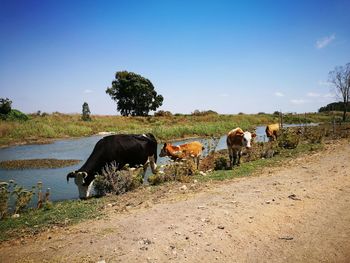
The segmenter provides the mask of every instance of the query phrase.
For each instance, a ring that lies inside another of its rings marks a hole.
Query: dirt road
[[[324,151],[293,160],[281,167],[266,169],[257,176],[237,179],[211,186],[196,194],[188,190],[186,194],[177,193],[181,198],[170,198],[166,196],[160,203],[137,207],[123,213],[117,213],[112,207],[108,208],[108,218],[86,222],[75,226],[43,233],[36,237],[26,239],[22,242],[9,242],[1,244],[0,253],[0,262],[151,262],[350,262],[350,144],[342,142],[327,145]]]

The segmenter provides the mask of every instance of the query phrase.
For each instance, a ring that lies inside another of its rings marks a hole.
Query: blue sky
[[[27,113],[39,111],[50,112],[80,113],[84,101],[88,102],[92,114],[116,114],[116,103],[104,92],[110,85],[117,71],[125,70],[137,73],[151,80],[159,94],[164,96],[163,110],[169,110],[174,113],[189,113],[195,110],[212,110],[226,114],[268,112],[279,110],[286,112],[316,112],[319,107],[335,100],[332,89],[327,82],[329,71],[350,61],[350,1],[309,1],[305,0],[289,1],[132,1],[64,1],[38,0],[34,1],[0,0],[0,97],[9,97],[13,102],[13,107]]]

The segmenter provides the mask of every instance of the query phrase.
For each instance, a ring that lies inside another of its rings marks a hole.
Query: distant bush
[[[82,117],[81,117],[83,121],[91,121],[91,119],[90,114],[91,114],[88,103],[86,102],[84,102],[82,106]]]
[[[169,117],[174,115],[169,111],[166,111],[160,110],[156,112],[155,111],[154,116],[159,117]]]
[[[239,112],[238,115],[245,115],[245,113],[241,112]]]
[[[218,113],[212,110],[204,111],[195,110],[195,111],[191,113],[191,115],[195,116],[199,116],[214,115],[218,115]]]
[[[273,115],[280,116],[281,112],[279,111],[275,111],[274,110]]]
[[[7,116],[7,118],[5,119],[14,121],[17,120],[26,121],[30,118],[27,115],[18,110],[14,109],[12,109]]]
[[[265,115],[267,113],[263,112],[258,112],[258,115]]]

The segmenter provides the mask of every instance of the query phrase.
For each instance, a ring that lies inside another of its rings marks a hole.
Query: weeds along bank
[[[18,144],[35,143],[46,143],[53,139],[89,136],[102,132],[129,133],[143,133],[150,132],[154,134],[158,140],[162,141],[187,137],[221,135],[225,134],[230,130],[238,126],[245,130],[253,128],[258,125],[264,125],[275,122],[279,120],[278,116],[270,114],[262,114],[248,115],[244,114],[234,115],[227,115],[209,114],[200,116],[192,115],[179,115],[159,117],[152,116],[146,117],[101,116],[91,116],[92,121],[83,121],[80,114],[72,115],[56,113],[48,115],[29,115],[28,121],[6,121],[0,120],[0,146],[6,146]],[[301,115],[286,115],[284,121],[288,123],[311,122],[322,122],[329,121],[331,117],[324,114],[303,114]]]
[[[227,149],[222,152],[214,152],[203,160],[198,171],[192,162],[172,163],[161,170],[156,177],[151,177],[149,181],[151,185],[147,186],[141,186],[142,179],[137,170],[130,170],[118,171],[112,167],[106,168],[105,174],[110,175],[115,174],[110,181],[107,176],[99,178],[100,189],[104,192],[107,190],[112,194],[103,198],[94,198],[84,201],[73,200],[69,201],[50,203],[43,197],[43,202],[40,208],[23,211],[27,195],[39,194],[40,192],[17,191],[16,199],[22,192],[26,193],[16,209],[20,213],[19,217],[14,218],[9,215],[4,217],[0,224],[0,241],[40,232],[47,228],[64,226],[76,223],[83,220],[92,219],[103,216],[106,207],[118,207],[118,211],[124,211],[129,205],[138,206],[152,202],[157,202],[157,198],[163,198],[171,193],[175,194],[190,191],[200,191],[203,182],[210,182],[220,180],[227,180],[237,177],[255,174],[266,166],[281,166],[282,162],[301,155],[319,151],[323,148],[325,142],[332,143],[334,139],[346,138],[342,143],[349,143],[350,133],[350,124],[342,124],[333,130],[333,126],[305,127],[302,136],[298,137],[293,128],[281,136],[279,141],[271,143],[259,143],[253,146],[255,150],[245,155],[242,165],[231,170],[227,169]],[[8,191],[1,194],[8,195]],[[7,185],[3,189],[8,190]]]

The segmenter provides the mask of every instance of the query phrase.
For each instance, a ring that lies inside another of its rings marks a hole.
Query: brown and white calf
[[[269,139],[269,141],[272,141],[277,140],[278,135],[280,128],[280,124],[276,123],[277,124],[271,124],[267,125],[265,130],[266,134]]]
[[[180,160],[188,158],[192,158],[197,164],[197,168],[198,170],[200,157],[204,149],[203,145],[199,142],[198,141],[194,141],[186,144],[178,145],[173,145],[169,143],[164,143],[164,145],[159,155],[161,157],[167,156],[171,158],[173,160]]]
[[[242,150],[243,148],[247,148],[247,149],[251,148],[251,141],[255,136],[256,138],[256,134],[248,132],[248,131],[244,132],[241,128],[238,127],[230,131],[227,136],[227,141],[226,139],[229,154],[230,162],[230,167],[232,167],[235,165],[240,165],[240,159],[242,154]]]

